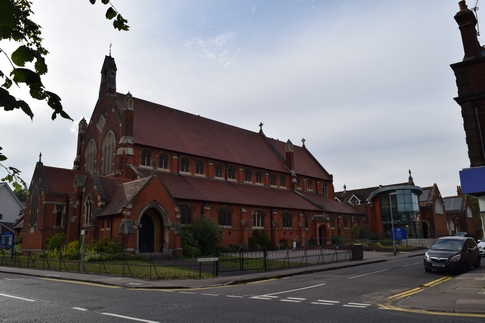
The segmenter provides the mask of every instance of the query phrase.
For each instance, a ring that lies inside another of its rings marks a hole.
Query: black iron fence
[[[65,254],[59,253],[54,256],[43,250],[39,251],[25,251],[18,253],[0,252],[0,266],[27,268],[45,270],[73,272],[106,275],[126,276],[147,279],[176,279],[209,278],[217,276],[240,274],[247,272],[270,271],[344,261],[352,260],[352,250],[347,249],[343,250],[337,247],[333,249],[308,249],[288,250],[222,253],[209,257],[201,258],[180,258],[168,257],[164,254],[155,254],[155,253],[136,255],[125,253],[114,255],[101,253],[91,254],[87,257],[75,254]]]
[[[218,274],[251,271],[267,271],[278,270],[309,266],[342,261],[352,260],[351,249],[340,249],[337,247],[331,249],[324,248],[298,249],[293,249],[270,251],[265,250],[250,252],[242,252],[223,253],[218,256]]]

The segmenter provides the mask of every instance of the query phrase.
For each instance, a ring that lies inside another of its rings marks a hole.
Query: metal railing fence
[[[331,249],[320,248],[316,249],[309,249],[266,251],[222,253],[211,257],[218,260],[206,262],[201,258],[182,258],[170,257],[166,254],[154,253],[133,255],[128,253],[124,253],[113,255],[102,253],[88,253],[81,261],[81,254],[72,253],[66,254],[60,252],[53,254],[44,250],[37,251],[25,250],[21,253],[0,252],[0,266],[27,268],[33,269],[107,275],[134,277],[153,280],[162,279],[181,279],[210,278],[216,276],[240,274],[247,272],[280,270],[284,269],[352,260],[351,250],[335,248]]]

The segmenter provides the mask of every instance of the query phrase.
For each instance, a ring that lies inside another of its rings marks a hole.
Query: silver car
[[[482,257],[485,256],[485,237],[481,239],[478,244],[480,254]]]

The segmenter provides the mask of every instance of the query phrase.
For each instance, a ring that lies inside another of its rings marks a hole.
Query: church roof
[[[134,107],[133,140],[135,144],[178,152],[182,154],[188,154],[241,165],[255,167],[280,172],[289,172],[284,163],[268,144],[264,135],[220,122],[133,97]],[[298,153],[304,159],[300,160],[295,155],[295,164],[309,174],[305,175],[320,177],[323,173],[327,179],[328,175],[316,160],[310,158],[308,153]],[[117,105],[121,112],[125,95],[117,93]],[[279,146],[283,145],[284,153],[284,143],[274,141]],[[305,165],[310,162],[317,165]]]
[[[42,190],[46,193],[60,193],[65,194],[70,193],[74,191],[74,179],[77,173],[83,173],[74,170],[59,168],[55,167],[45,166],[41,163],[37,163],[37,168],[40,174],[39,174],[42,180]]]
[[[291,189],[280,189],[236,182],[211,179],[199,178],[195,176],[185,176],[161,172],[157,174],[173,197],[177,199],[198,200],[221,203],[245,205],[255,205],[263,207],[273,207],[320,211],[317,206],[298,196]]]
[[[303,147],[293,145],[293,149],[294,159],[295,163],[294,170],[296,174],[329,180],[332,180],[331,176],[321,165],[307,149]],[[278,140],[272,139],[268,139],[269,143],[273,145],[277,151],[279,155],[285,158],[286,154],[285,147],[286,143]]]
[[[100,181],[103,185],[103,189],[108,197],[108,202],[102,210],[98,216],[117,214],[121,213],[123,208],[127,206],[132,200],[141,190],[146,184],[150,179],[150,177],[145,178],[136,180],[128,181],[121,181],[118,179],[111,177],[100,177]]]
[[[363,213],[353,206],[348,204],[335,201],[327,197],[320,194],[309,192],[300,192],[304,197],[310,200],[320,206],[325,212],[332,213],[350,214],[359,215],[363,215]]]

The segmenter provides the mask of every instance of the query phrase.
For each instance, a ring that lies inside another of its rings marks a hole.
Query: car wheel
[[[431,269],[427,267],[424,267],[425,271],[427,272],[431,272]]]

